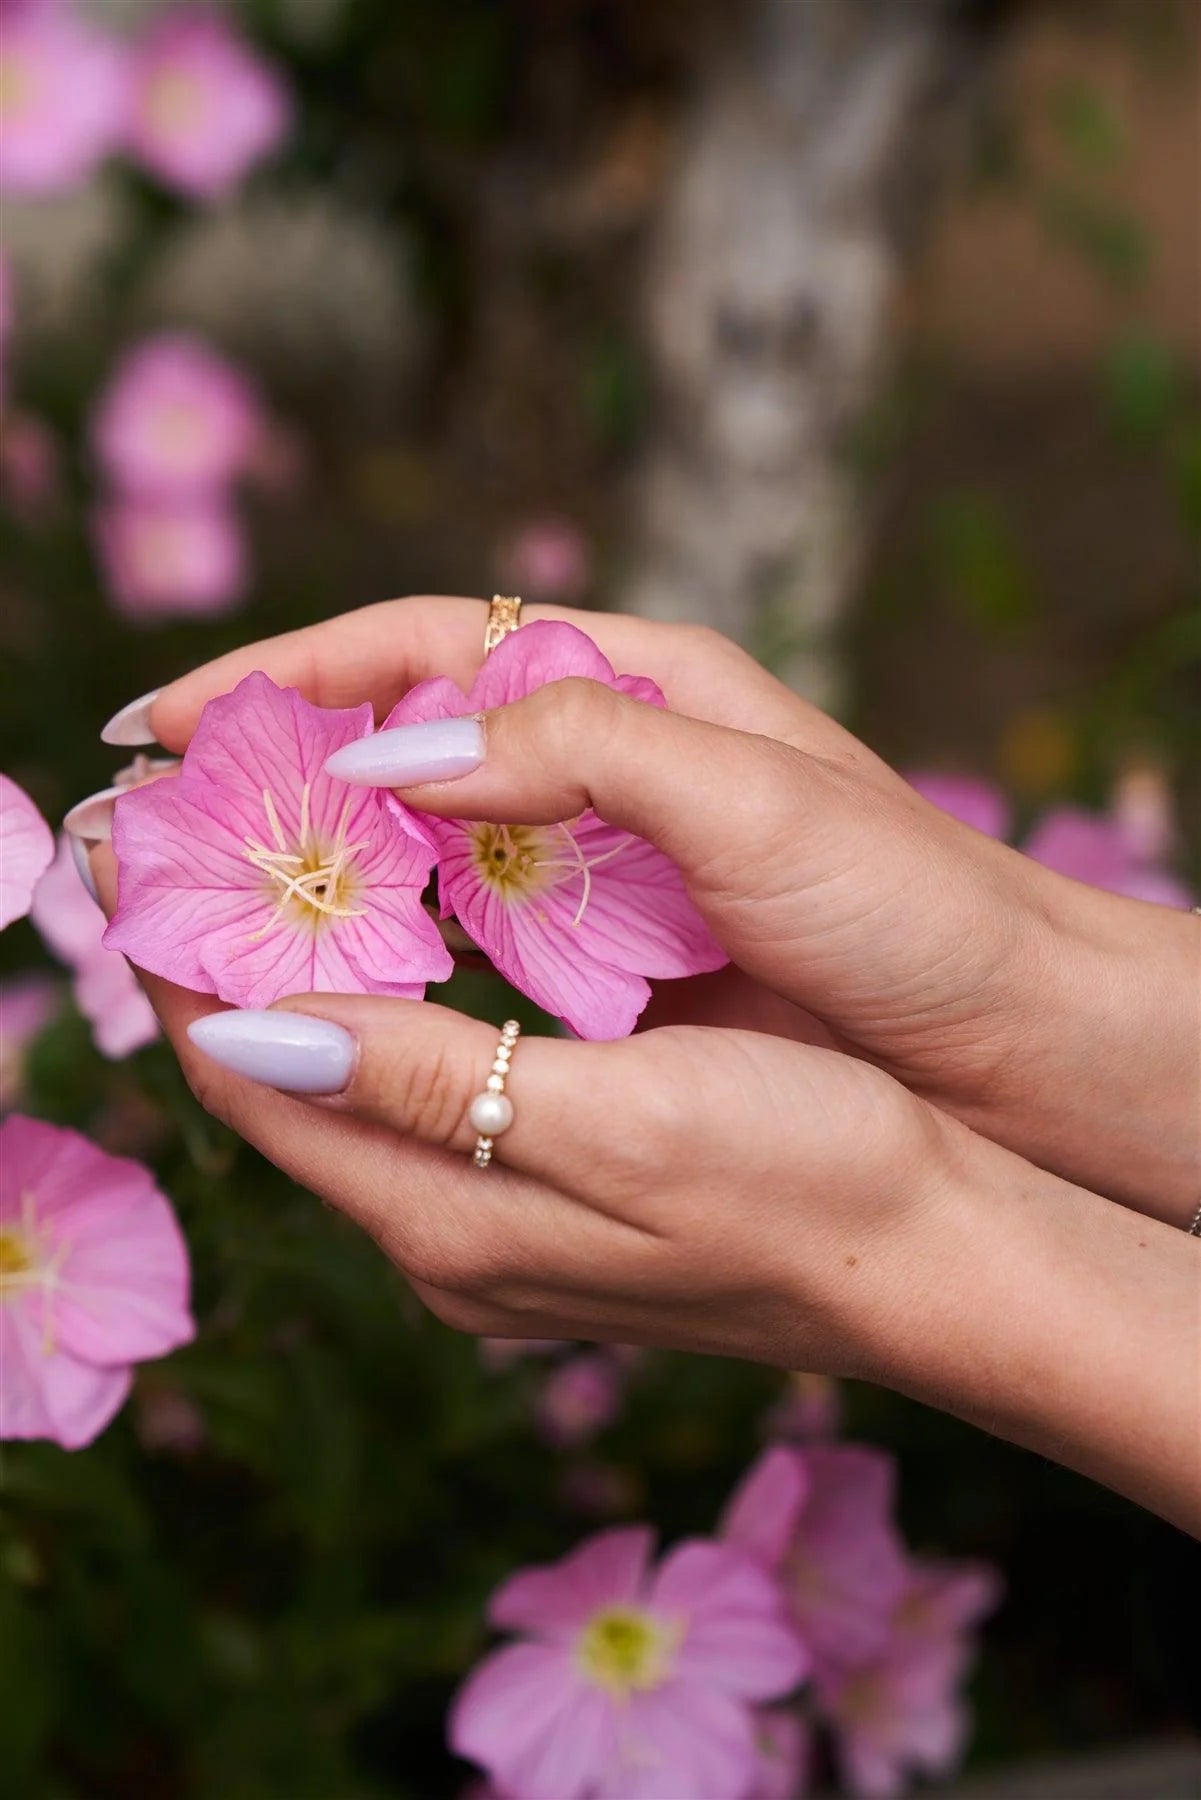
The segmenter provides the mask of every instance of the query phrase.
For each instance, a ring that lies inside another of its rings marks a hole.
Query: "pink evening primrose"
[[[555,1565],[524,1570],[506,1581],[493,1597],[488,1612],[494,1626],[522,1633],[521,1641],[493,1652],[468,1679],[453,1705],[449,1731],[453,1750],[481,1765],[501,1792],[534,1800],[751,1800],[757,1768],[756,1705],[786,1695],[806,1675],[807,1656],[786,1618],[776,1585],[750,1558],[716,1543],[696,1540],[679,1545],[652,1569],[653,1534],[645,1527],[602,1531]]]
[[[0,930],[29,912],[35,886],[54,856],[54,839],[49,827],[28,795],[7,775],[0,774]]]
[[[721,1538],[754,1555],[780,1579],[797,1625],[819,1668],[859,1663],[883,1650],[892,1631],[892,1613],[908,1590],[908,1564],[892,1518],[896,1468],[887,1455],[862,1445],[812,1445],[803,1450],[776,1445],[758,1459],[731,1498],[722,1522]]]
[[[322,709],[258,671],[206,706],[177,775],[123,793],[115,800],[112,839],[119,870],[119,904],[103,941],[155,975],[240,1006],[263,1007],[285,994],[325,991],[421,997],[426,981],[446,979],[453,965],[435,924],[420,903],[435,852],[418,825],[374,789],[352,788],[323,772],[332,751],[372,731],[372,708]]]
[[[609,826],[590,811],[566,823],[544,826],[480,823],[419,815],[437,847],[439,888],[443,917],[453,914],[505,979],[582,1038],[609,1039],[627,1036],[651,996],[647,977],[679,977],[716,969],[728,961],[692,904],[676,866],[645,841]],[[587,677],[650,704],[666,705],[661,690],[648,678],[617,674],[588,636],[566,623],[539,620],[510,635],[489,655],[467,695],[445,676],[420,683],[392,710],[384,727],[472,714],[521,699],[548,683],[569,677]]]
[[[239,478],[253,466],[265,426],[262,404],[250,379],[199,339],[185,334],[165,333],[143,340],[122,358],[98,402],[92,421],[92,439],[97,458],[108,481],[123,494],[144,497],[185,497],[217,491]]]
[[[17,976],[0,983],[0,1111],[9,1111],[21,1101],[24,1093],[27,1053],[40,1034],[61,1009],[62,995],[59,984],[51,977],[35,973]]]
[[[615,1420],[621,1412],[624,1384],[622,1371],[616,1361],[601,1350],[583,1352],[560,1364],[547,1375],[535,1405],[535,1416],[539,1430],[548,1442],[563,1447],[587,1442]]]
[[[38,884],[32,907],[32,921],[50,950],[72,970],[72,993],[80,1013],[89,1021],[96,1047],[109,1059],[119,1060],[158,1038],[158,1027],[152,1007],[123,955],[104,947],[105,918],[102,910],[83,885],[67,835],[62,835],[54,862]]]
[[[187,1252],[171,1208],[142,1164],[108,1155],[79,1134],[14,1114],[0,1128],[0,1439],[50,1438],[69,1450],[89,1443],[108,1423],[128,1396],[132,1364],[167,1354],[193,1337]]]
[[[277,72],[239,35],[222,11],[173,5],[156,20],[133,52],[130,109],[125,133],[129,150],[164,184],[197,200],[213,200],[231,191],[257,162],[278,147],[289,125],[290,96]]]
[[[755,1723],[757,1754],[756,1775],[751,1800],[801,1800],[809,1791],[809,1771],[812,1755],[812,1731],[809,1722],[790,1709],[770,1708],[757,1712]]]
[[[226,614],[245,598],[248,576],[243,532],[233,507],[221,496],[202,495],[184,500],[118,499],[98,508],[93,519],[94,539],[114,608],[132,620]]]
[[[79,19],[61,0],[0,0],[0,190],[37,196],[67,190],[88,177],[98,162],[115,146],[123,124],[126,99],[126,72],[123,54],[114,43]]]

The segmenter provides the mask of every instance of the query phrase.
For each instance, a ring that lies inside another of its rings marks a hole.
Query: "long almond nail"
[[[125,791],[122,787],[112,786],[87,797],[70,809],[63,819],[64,829],[73,836],[92,842],[111,840],[114,801]]]
[[[187,1027],[188,1036],[196,1047],[231,1072],[287,1092],[317,1096],[339,1093],[349,1082],[356,1059],[356,1041],[350,1033],[336,1023],[290,1012],[236,1010],[202,1016]]]
[[[425,721],[381,731],[346,745],[333,753],[323,766],[328,774],[356,785],[396,787],[456,779],[475,771],[484,760],[484,733],[481,721],[475,716]]]
[[[106,744],[120,746],[141,746],[156,742],[155,733],[150,723],[151,710],[160,690],[154,690],[125,705],[109,720],[100,733],[101,739]]]

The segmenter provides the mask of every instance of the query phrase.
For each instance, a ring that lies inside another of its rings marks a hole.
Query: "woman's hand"
[[[991,1137],[1076,1180],[1183,1224],[1196,1202],[1197,922],[1162,909],[1101,894],[1053,874],[938,812],[843,729],[785,689],[734,646],[710,633],[617,617],[537,609],[584,626],[619,669],[654,676],[675,710],[666,715],[588,682],[560,682],[489,716],[485,765],[462,779],[423,788],[400,739],[392,771],[376,768],[412,805],[447,816],[533,824],[569,818],[591,804],[604,819],[649,839],[674,859],[737,971],[661,988],[648,1019],[689,1018],[839,1045],[889,1070],[912,1089]],[[371,699],[380,715],[415,681],[445,672],[467,687],[480,659],[483,609],[478,602],[418,598],[367,609],[223,658],[159,693],[147,726],[168,748],[183,749],[205,701],[257,667],[328,706]]]

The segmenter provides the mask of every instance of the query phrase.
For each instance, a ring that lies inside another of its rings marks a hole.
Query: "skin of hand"
[[[790,692],[729,641],[704,630],[540,606],[530,615],[564,619],[588,631],[618,669],[656,678],[674,711],[664,714],[588,681],[562,681],[487,717],[485,765],[461,779],[402,790],[406,802],[444,816],[539,824],[573,817],[590,804],[609,822],[652,840],[681,866],[693,898],[736,966],[717,975],[660,985],[646,1020],[735,1026],[844,1049],[880,1067],[972,1128],[1065,1177],[1180,1225],[1197,1205],[1201,1038],[1196,1027],[1201,931],[1187,915],[1097,892],[1053,873],[937,811],[844,729]],[[324,706],[372,701],[380,717],[413,682],[444,672],[467,688],[482,656],[481,603],[431,597],[383,603],[234,653],[161,690],[152,708],[153,729],[166,748],[183,750],[205,702],[257,667]]]
[[[730,1028],[670,1026],[611,1044],[522,1037],[506,1085],[515,1113],[487,1172],[472,1167],[469,1104],[481,1090],[497,1043],[497,1028],[426,1002],[328,994],[288,997],[270,1011],[335,1022],[357,1047],[347,1082],[337,1095],[301,1099],[228,1072],[192,1045],[188,1025],[222,1009],[211,999],[145,976],[147,990],[199,1101],[285,1171],[368,1230],[438,1317],[472,1334],[644,1343],[870,1379],[955,1413],[1101,1480],[1190,1529],[1201,1529],[1196,1377],[1201,1247],[1183,1233],[1073,1188],[970,1132],[867,1062],[827,1049]],[[109,846],[91,852],[102,901],[112,911],[117,873]]]

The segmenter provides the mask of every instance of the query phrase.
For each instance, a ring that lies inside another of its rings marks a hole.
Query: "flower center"
[[[594,858],[585,857],[568,821],[548,828],[475,822],[466,827],[471,843],[472,861],[482,882],[508,903],[521,901],[540,891],[555,888],[579,877],[582,884],[580,900],[572,925],[579,926],[591,896],[592,869],[613,859],[635,839],[628,837]]]
[[[302,791],[299,830],[292,839],[285,833],[273,795],[265,788],[262,795],[271,844],[245,837],[247,859],[266,876],[277,899],[273,914],[253,938],[265,936],[284,913],[315,930],[331,919],[361,916],[367,908],[351,904],[359,886],[353,858],[364,846],[364,842],[347,843],[346,836],[353,800],[348,798],[343,808],[332,845],[315,831],[311,817],[311,783],[305,783]]]
[[[14,1225],[0,1226],[0,1294],[23,1283],[36,1265],[33,1245],[27,1232]]]
[[[200,420],[195,407],[187,402],[172,400],[161,404],[151,425],[156,449],[169,458],[188,451],[195,446],[200,436]]]
[[[597,1613],[582,1633],[578,1646],[578,1659],[588,1678],[622,1700],[634,1691],[654,1688],[666,1680],[680,1635],[644,1611],[631,1607],[612,1607]]]

